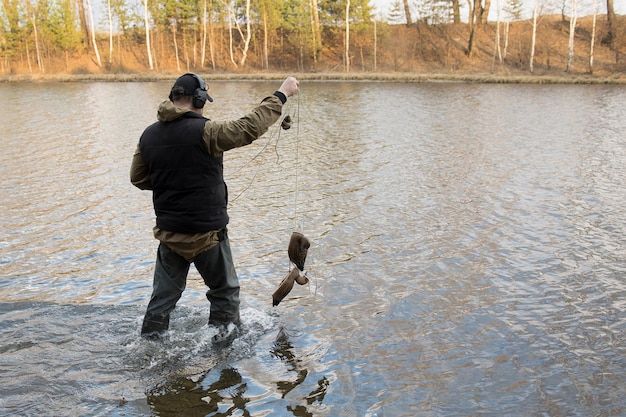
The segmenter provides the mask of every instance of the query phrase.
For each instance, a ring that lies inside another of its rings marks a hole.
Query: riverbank
[[[428,82],[502,83],[519,84],[626,84],[626,74],[616,74],[609,76],[600,76],[560,73],[532,74],[454,73],[421,73],[413,72],[375,73],[365,72],[343,73],[215,73],[197,72],[208,81],[215,80],[279,80],[288,75],[295,75],[299,80],[314,81],[357,81],[380,82],[409,82],[413,83]],[[134,82],[167,81],[175,79],[179,74],[175,73],[98,73],[94,74],[35,74],[1,75],[0,82],[89,82],[93,81],[114,82]]]

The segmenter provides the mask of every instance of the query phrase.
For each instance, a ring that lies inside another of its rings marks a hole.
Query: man
[[[232,258],[226,227],[229,221],[227,211],[228,195],[223,176],[223,153],[231,149],[247,145],[261,136],[281,117],[283,103],[298,90],[298,81],[292,77],[286,78],[274,94],[266,98],[248,114],[235,121],[216,122],[203,117],[203,108],[206,101],[213,102],[207,91],[206,83],[197,75],[188,73],[177,79],[171,89],[169,99],[160,104],[157,114],[158,121],[146,128],[141,136],[133,158],[130,173],[131,183],[142,190],[152,190],[156,222],[153,235],[160,241],[154,272],[153,290],[142,325],[141,334],[144,338],[157,339],[169,328],[170,315],[185,288],[188,271],[192,261],[209,289],[206,294],[210,304],[209,325],[217,326],[220,332],[231,333],[240,322],[239,311],[239,284]]]

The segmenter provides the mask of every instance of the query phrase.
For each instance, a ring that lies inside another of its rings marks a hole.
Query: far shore
[[[422,73],[416,72],[378,73],[362,72],[342,73],[216,73],[197,71],[206,80],[224,81],[235,80],[258,81],[271,80],[279,80],[288,75],[293,75],[300,80],[313,81],[365,81],[423,83],[432,82],[498,83],[519,84],[626,84],[626,74],[615,74],[608,76],[598,76],[587,74],[569,74],[565,73],[533,74],[528,73],[510,74],[470,73]],[[178,73],[95,73],[91,74],[22,74],[0,75],[0,82],[87,82],[91,81],[122,82],[170,81],[178,77]]]

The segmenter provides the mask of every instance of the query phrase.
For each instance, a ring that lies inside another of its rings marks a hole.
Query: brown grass
[[[188,68],[210,79],[234,80],[239,79],[281,79],[287,74],[293,74],[304,80],[359,80],[412,82],[445,81],[493,83],[615,83],[626,84],[626,32],[626,16],[618,16],[619,39],[614,51],[601,41],[607,37],[606,16],[601,15],[597,22],[593,72],[590,71],[589,63],[592,17],[579,18],[575,38],[575,55],[570,71],[565,72],[568,57],[569,23],[560,16],[542,16],[539,21],[533,73],[529,70],[532,25],[530,20],[510,23],[506,55],[501,62],[496,55],[496,23],[492,22],[476,31],[474,52],[469,57],[467,53],[469,30],[467,24],[453,24],[430,26],[420,23],[408,27],[404,25],[388,26],[379,33],[378,49],[374,60],[373,46],[365,41],[351,49],[353,53],[351,71],[346,73],[343,68],[341,47],[326,46],[317,62],[308,59],[302,66],[308,70],[295,70],[298,66],[293,63],[281,64],[284,68],[267,71],[260,70],[259,57],[252,51],[247,69],[243,71],[225,66],[215,71],[204,68]],[[145,52],[140,45],[125,47],[123,53],[118,52],[114,63],[98,67],[91,52],[73,58],[68,63],[63,59],[49,61],[45,74],[30,72],[24,65],[14,64],[9,74],[0,75],[0,81],[135,81],[172,80],[179,72],[168,54],[161,60],[158,72],[145,69]],[[326,45],[342,45],[340,33],[337,39],[325,39]],[[504,47],[504,23],[500,27],[502,49]],[[101,50],[106,50],[107,42],[103,39]]]

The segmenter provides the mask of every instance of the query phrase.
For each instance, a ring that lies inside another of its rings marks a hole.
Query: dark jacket
[[[223,153],[228,150],[250,144],[265,133],[271,125],[277,121],[280,117],[286,98],[283,94],[278,92],[266,98],[250,112],[239,119],[227,121],[213,121],[204,119],[204,125],[202,136],[206,150],[211,157],[221,160]],[[159,219],[154,230],[154,236],[160,241],[187,259],[191,259],[197,254],[211,247],[217,243],[217,229],[209,232],[201,231],[184,233],[159,227]],[[134,153],[130,170],[130,179],[132,184],[143,190],[153,190],[152,175],[142,153],[140,144],[138,144]],[[192,111],[175,106],[171,101],[167,100],[160,104],[157,114],[158,121],[166,124],[187,116]],[[201,120],[192,115],[193,120]],[[166,196],[166,200],[174,200]]]
[[[195,233],[221,229],[227,225],[229,219],[227,213],[227,191],[223,176],[223,158],[210,155],[203,139],[204,127],[207,119],[194,112],[187,112],[175,120],[155,123],[147,128],[141,136],[139,145],[143,159],[147,166],[153,190],[153,199],[157,227],[165,230],[184,233]]]

